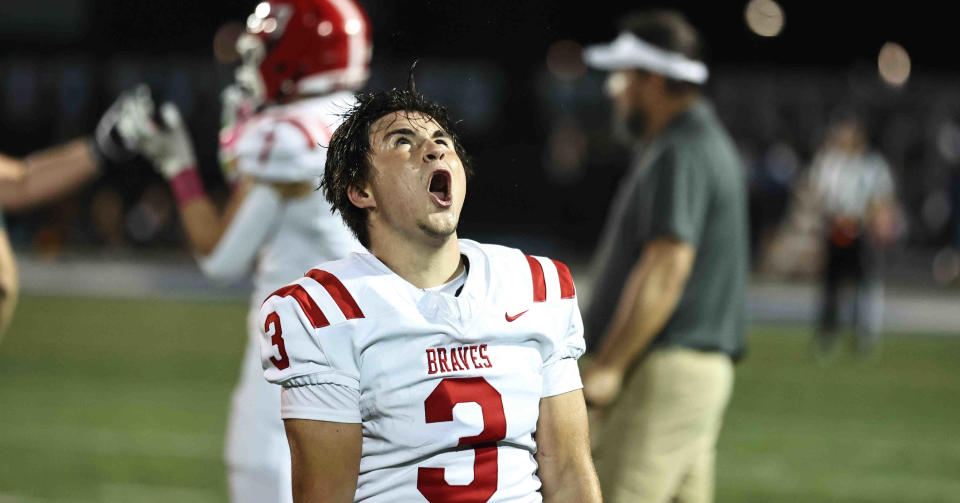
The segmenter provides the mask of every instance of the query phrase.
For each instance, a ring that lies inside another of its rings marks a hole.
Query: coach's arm
[[[542,494],[544,503],[565,502],[601,503],[601,494],[598,480],[590,452],[589,437],[586,408],[581,390],[577,390],[541,399],[536,433],[538,473],[542,483]]]
[[[684,290],[696,256],[696,249],[689,243],[670,237],[662,237],[653,240],[645,247],[641,257],[630,273],[624,286],[613,320],[600,348],[584,375],[584,393],[591,406],[606,406],[613,402],[619,393],[627,370],[636,358],[640,357],[673,314]]]
[[[362,423],[345,423],[298,419],[286,419],[284,422],[291,453],[293,498],[295,503],[350,503],[354,501],[361,455],[362,435]]]

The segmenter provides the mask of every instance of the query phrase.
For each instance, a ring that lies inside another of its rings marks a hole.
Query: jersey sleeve
[[[287,387],[333,384],[359,391],[359,369],[355,359],[348,329],[342,324],[330,325],[328,318],[333,313],[324,314],[324,300],[318,302],[313,294],[317,287],[308,277],[273,293],[263,304],[259,312],[261,362],[264,370],[264,376],[270,382]]]
[[[582,384],[577,361],[585,350],[584,330],[572,277],[566,265],[556,260],[538,260],[544,273],[545,294],[546,300],[558,313],[558,319],[566,321],[558,325],[556,339],[551,352],[544,362],[542,372],[543,382],[542,397],[549,397],[582,388]],[[555,294],[552,287],[554,280],[558,286]]]
[[[266,120],[249,129],[237,143],[236,168],[239,172],[265,182],[314,182],[323,174],[330,134],[329,128],[306,125],[302,120],[290,117]]]
[[[709,201],[708,184],[708,170],[703,169],[694,162],[691,155],[684,155],[675,147],[667,147],[650,166],[650,182],[647,186],[651,192],[652,207],[649,214],[651,219],[650,225],[651,237],[673,237],[696,247],[699,243],[703,228]]]
[[[362,417],[359,409],[360,395],[359,391],[351,387],[334,384],[318,384],[288,388],[283,388],[281,396],[281,419],[302,419],[349,423],[362,423]]]
[[[246,194],[238,210],[212,252],[205,256],[197,258],[200,268],[206,277],[216,281],[229,281],[238,279],[247,273],[252,266],[259,250],[276,226],[276,221],[282,210],[282,200],[272,187],[257,182]]]

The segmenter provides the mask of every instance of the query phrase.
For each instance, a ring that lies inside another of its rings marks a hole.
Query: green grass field
[[[23,298],[12,328],[0,345],[0,502],[217,502],[226,500],[221,449],[229,395],[237,370],[244,336],[245,305],[239,303],[134,301],[27,296]],[[887,338],[882,357],[868,363],[843,358],[828,366],[814,365],[807,356],[806,332],[793,328],[765,327],[751,331],[751,354],[738,368],[736,387],[719,446],[717,494],[719,502],[960,502],[960,338],[905,336]]]

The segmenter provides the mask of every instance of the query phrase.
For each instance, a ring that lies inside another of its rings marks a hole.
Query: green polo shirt
[[[594,263],[596,281],[585,321],[588,339],[595,344],[610,323],[626,279],[641,255],[645,245],[655,238],[672,237],[690,244],[696,249],[696,257],[688,280],[675,311],[653,342],[652,347],[681,346],[699,350],[724,352],[737,360],[745,350],[745,294],[749,261],[745,174],[733,143],[708,103],[702,99],[676,118],[636,156],[631,170],[622,181],[611,207]]]

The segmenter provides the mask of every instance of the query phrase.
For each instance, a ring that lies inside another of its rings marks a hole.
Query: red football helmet
[[[354,0],[270,0],[259,3],[247,20],[247,33],[238,38],[237,49],[245,61],[237,73],[238,81],[265,100],[273,100],[294,94],[322,94],[341,89],[353,89],[361,87],[367,79],[372,51],[372,36],[367,15]]]

